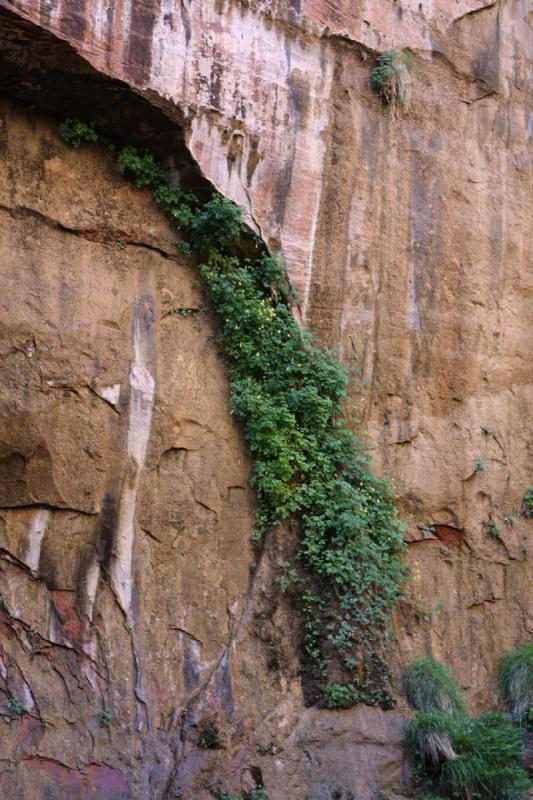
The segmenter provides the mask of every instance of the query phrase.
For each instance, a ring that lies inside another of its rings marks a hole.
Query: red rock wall
[[[323,339],[360,366],[364,384],[357,396],[380,470],[396,478],[413,569],[412,596],[397,612],[396,667],[428,650],[454,668],[475,710],[497,702],[493,675],[498,656],[532,635],[530,524],[520,513],[521,498],[532,482],[531,433],[533,126],[532,18],[526,2],[267,2],[168,0],[144,2],[0,0],[2,7],[68,43],[101,74],[122,80],[183,128],[189,150],[211,182],[239,203],[272,249],[281,248],[301,297],[302,314]],[[75,786],[63,797],[79,797],[87,775],[127,783],[119,796],[171,798],[179,785],[186,798],[208,797],[206,775],[230,773],[229,789],[246,791],[250,765],[260,762],[272,798],[329,797],[336,790],[370,800],[376,787],[397,788],[401,775],[399,743],[401,716],[362,709],[336,714],[303,710],[288,610],[270,605],[268,563],[283,545],[273,543],[250,589],[247,575],[253,558],[246,539],[254,503],[248,493],[236,510],[227,464],[240,472],[234,486],[247,486],[239,434],[225,416],[226,386],[218,354],[212,354],[210,404],[197,406],[206,389],[198,368],[206,355],[175,339],[139,338],[149,314],[159,319],[194,287],[177,277],[171,234],[144,199],[107,174],[99,184],[100,163],[67,154],[50,132],[35,134],[13,119],[10,140],[30,143],[4,152],[5,265],[12,289],[6,349],[14,363],[4,384],[6,476],[2,511],[8,610],[9,661],[55,706],[58,697],[101,692],[79,706],[64,699],[68,722],[57,722],[43,743],[30,720],[10,721],[9,768],[2,779],[9,792],[29,769],[45,783],[22,782],[22,796],[45,796],[43,786]],[[89,639],[77,614],[101,602],[100,654],[113,674],[104,685],[117,710],[109,742],[94,715],[104,691],[80,662],[61,664],[57,685],[33,673],[31,629],[50,652],[84,660]],[[108,491],[123,510],[120,546],[110,561],[111,587],[92,601],[97,574],[85,557],[62,555],[64,533],[79,545],[68,553],[93,552],[95,521],[104,519],[106,490],[134,453],[142,463],[129,491]],[[417,68],[411,113],[391,117],[368,86],[376,51],[408,46],[414,50]],[[212,712],[220,716],[228,750],[215,755],[197,749],[197,724]],[[131,628],[147,656],[139,668],[150,686],[148,722],[139,723],[135,684],[138,657],[128,642]],[[210,677],[186,726],[180,729],[177,717],[195,693],[187,682],[205,666]],[[185,431],[186,442],[168,445],[175,408],[204,432]],[[175,553],[172,532],[182,522],[198,531],[184,552]],[[108,251],[125,237],[148,248],[142,260]],[[133,627],[135,581],[125,564],[138,571],[144,606]],[[183,342],[210,342],[209,324],[194,316],[200,332]],[[273,676],[267,667],[272,648],[280,650],[285,667]],[[214,549],[205,543],[212,515],[222,521]],[[106,288],[107,266],[95,282],[94,264],[110,265],[117,294]],[[131,558],[132,503],[140,551]],[[81,744],[80,719],[98,745]],[[119,420],[112,388],[120,384],[121,401]],[[196,606],[189,600],[198,585],[206,587]],[[489,523],[497,524],[501,538],[490,537]],[[64,742],[81,754],[67,759]],[[229,442],[220,467],[220,440]],[[26,692],[20,675],[13,692]],[[79,655],[67,649],[75,637]]]

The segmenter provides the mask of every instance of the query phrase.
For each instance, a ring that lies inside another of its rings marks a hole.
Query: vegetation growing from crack
[[[494,521],[491,520],[486,523],[486,529],[490,537],[497,540],[501,540],[501,532],[498,526]]]
[[[347,405],[348,374],[335,354],[319,348],[309,333],[300,331],[291,310],[292,294],[283,265],[256,246],[261,254],[253,260],[240,256],[239,240],[246,231],[240,208],[219,194],[202,203],[196,196],[168,184],[161,168],[151,154],[128,147],[115,151],[121,172],[138,187],[152,190],[156,204],[171,218],[182,236],[182,249],[198,257],[201,275],[219,318],[229,371],[233,412],[244,427],[244,435],[254,462],[252,481],[258,501],[255,537],[258,541],[270,528],[292,517],[297,520],[301,534],[296,559],[289,569],[279,568],[286,582],[285,589],[297,599],[302,619],[302,642],[313,684],[322,689],[315,697],[329,707],[345,707],[359,701],[389,707],[393,701],[388,690],[388,672],[382,660],[393,607],[402,595],[406,572],[402,562],[403,540],[402,527],[396,516],[394,494],[388,482],[373,475],[366,446]],[[84,140],[94,144],[95,128],[88,125],[84,139],[83,123],[71,119],[60,128],[63,138],[77,146]]]
[[[101,727],[108,727],[112,719],[112,711],[108,708],[105,707],[97,712],[97,716],[99,723]]]
[[[393,115],[399,107],[408,112],[410,110],[412,89],[415,76],[414,60],[412,52],[406,48],[401,50],[389,50],[379,55],[371,74],[371,83],[374,90],[389,107]]]
[[[475,469],[474,471],[476,475],[478,475],[484,472],[486,468],[486,464],[482,458],[477,458],[476,461],[475,465]]]
[[[84,143],[97,143],[102,140],[95,128],[95,124],[89,121],[89,123],[74,119],[68,119],[59,125],[59,135],[68,143],[73,147],[77,149]]]
[[[213,722],[209,722],[204,725],[199,736],[198,743],[201,748],[208,749],[223,749],[223,744],[220,738],[218,729]]]
[[[491,438],[495,439],[496,438],[496,434],[494,430],[491,427],[487,426],[483,426],[482,425],[481,430],[483,434],[486,438]]]
[[[524,496],[522,506],[523,510],[522,511],[523,516],[527,518],[533,518],[533,487],[529,487]]]
[[[9,698],[8,707],[10,713],[16,716],[22,716],[26,711],[26,707],[24,702],[13,696]]]
[[[406,729],[405,748],[414,766],[414,780],[419,791],[433,797],[451,797],[460,800],[519,800],[526,797],[530,781],[522,765],[523,741],[520,730],[509,724],[504,715],[497,712],[489,712],[473,719],[468,717],[458,686],[447,669],[431,658],[423,658],[415,662],[403,673],[403,684],[407,699],[412,708],[418,712]]]

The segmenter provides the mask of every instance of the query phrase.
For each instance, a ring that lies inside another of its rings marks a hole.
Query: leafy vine
[[[247,231],[240,208],[217,193],[204,203],[191,193],[169,184],[160,165],[151,154],[129,147],[118,150],[97,133],[94,125],[70,119],[60,126],[60,135],[76,148],[84,142],[105,144],[115,151],[119,170],[139,188],[152,190],[155,202],[169,216],[180,232],[182,249],[198,257],[200,273],[219,319],[229,372],[233,413],[243,423],[245,437],[253,462],[252,484],[257,494],[258,509],[254,538],[259,541],[270,528],[290,518],[296,519],[301,534],[294,564],[280,564],[280,584],[297,599],[302,621],[302,644],[317,699],[329,708],[346,707],[358,701],[390,708],[389,674],[383,660],[392,611],[402,594],[407,572],[402,562],[403,528],[396,515],[394,494],[388,482],[372,474],[368,449],[347,407],[348,372],[334,353],[318,348],[310,333],[301,331],[291,311],[292,295],[283,264],[263,251],[255,260],[236,255],[238,241]]]

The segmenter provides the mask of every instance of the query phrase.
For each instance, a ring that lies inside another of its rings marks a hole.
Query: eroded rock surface
[[[242,437],[229,412],[228,387],[214,321],[198,285],[194,266],[178,254],[175,235],[144,193],[131,188],[119,177],[110,155],[97,148],[74,151],[59,140],[53,126],[4,102],[1,108],[2,134],[0,202],[2,298],[0,577],[1,596],[0,681],[3,766],[0,781],[4,795],[14,798],[211,798],[215,790],[249,791],[260,769],[273,797],[285,797],[285,791],[326,797],[332,782],[340,789],[401,781],[399,750],[401,717],[359,709],[343,716],[303,709],[293,623],[272,595],[271,560],[282,557],[284,542],[271,541],[261,557],[250,545],[254,507]],[[200,739],[207,728],[216,728],[223,749],[202,749]],[[348,747],[353,763],[350,775],[339,778],[339,760]],[[384,782],[366,767],[387,764]]]
[[[2,106],[0,193],[2,295],[0,471],[3,720],[1,788],[12,798],[207,798],[219,790],[248,792],[260,767],[272,800],[372,799],[379,792],[400,791],[402,713],[360,708],[338,714],[303,708],[293,618],[273,592],[271,562],[284,556],[284,534],[269,543],[260,559],[249,545],[254,504],[240,432],[229,415],[228,389],[214,322],[198,289],[194,267],[177,253],[175,236],[144,194],[124,184],[100,150],[66,150],[42,117]],[[39,29],[66,43],[102,75],[122,80],[181,125],[191,153],[209,180],[244,208],[271,248],[282,247],[307,320],[325,342],[356,358],[364,383],[357,397],[375,452],[376,468],[396,478],[413,572],[411,599],[397,611],[395,666],[429,650],[453,668],[475,711],[497,702],[493,671],[500,653],[532,636],[530,524],[520,513],[522,497],[533,481],[531,452],[532,352],[532,17],[526,2],[353,3],[303,2],[98,2],[0,0],[12,20],[27,20],[26,41]],[[418,74],[411,114],[391,117],[368,87],[375,52],[406,45],[414,49]],[[198,747],[202,729],[216,722],[225,750]],[[48,55],[43,45],[20,58],[21,69]],[[22,701],[29,713],[19,719],[9,708],[9,697]],[[109,707],[114,717],[103,727],[98,713]]]

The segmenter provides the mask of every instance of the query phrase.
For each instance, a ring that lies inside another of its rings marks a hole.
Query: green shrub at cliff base
[[[498,676],[500,689],[505,703],[511,714],[513,721],[518,724],[533,727],[532,713],[533,707],[533,643],[527,643],[516,650],[508,653],[501,659]]]
[[[296,561],[291,570],[290,590],[294,588],[302,618],[303,649],[312,666],[313,677],[325,690],[324,703],[331,707],[345,707],[358,701],[389,706],[388,673],[381,660],[394,606],[402,594],[406,573],[402,563],[403,535],[395,510],[394,494],[387,482],[372,475],[368,451],[360,435],[353,432],[355,421],[347,418],[347,372],[335,354],[320,349],[309,334],[301,332],[291,312],[287,275],[277,260],[264,255],[251,262],[230,254],[245,228],[240,208],[216,193],[206,202],[167,184],[160,167],[151,155],[127,146],[117,154],[120,170],[140,188],[150,188],[158,205],[169,215],[181,233],[184,248],[201,258],[200,272],[220,320],[230,376],[233,414],[243,423],[245,438],[254,463],[252,481],[257,494],[258,509],[255,536],[258,540],[269,528],[294,516],[302,532]],[[68,130],[78,130],[76,121],[70,121],[61,133],[69,141]],[[352,677],[339,682],[339,674]]]
[[[460,800],[474,798],[481,800],[525,800],[530,783],[527,774],[522,766],[522,739],[518,730],[508,723],[503,715],[495,712],[484,714],[473,720],[465,716],[455,717],[439,712],[427,713],[421,712],[408,725],[406,731],[406,749],[413,763],[419,766],[418,774],[426,777],[426,788]]]
[[[458,716],[466,714],[465,706],[458,685],[450,672],[441,664],[431,657],[423,657],[412,662],[404,671],[402,675],[402,687],[409,705],[416,711],[431,712],[443,712],[454,716]]]

